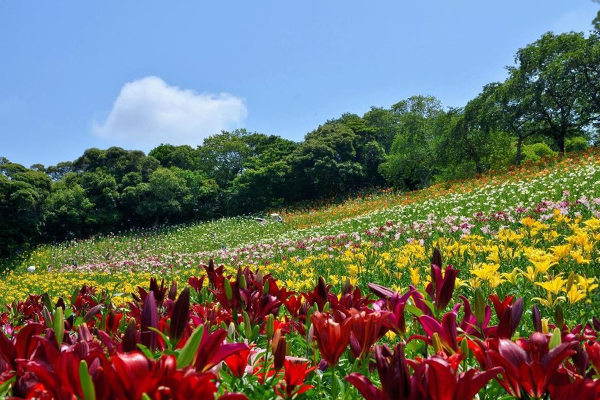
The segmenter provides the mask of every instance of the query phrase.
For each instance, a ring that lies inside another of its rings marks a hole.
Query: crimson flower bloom
[[[544,396],[560,365],[565,359],[576,353],[577,342],[565,342],[549,350],[549,339],[542,333],[536,332],[531,335],[528,341],[523,339],[517,344],[507,339],[499,339],[498,350],[489,350],[489,356],[493,364],[504,368],[503,380],[499,381],[510,395],[520,398],[525,392],[529,397],[538,399]]]
[[[236,378],[242,378],[248,365],[248,361],[250,356],[251,350],[252,349],[248,348],[237,352],[231,355],[224,360],[226,364]]]
[[[412,399],[411,394],[411,386],[407,363],[405,357],[403,344],[398,344],[392,353],[386,345],[382,346],[376,346],[375,351],[375,363],[382,386],[379,390],[369,379],[358,373],[352,373],[344,378],[358,389],[365,399],[370,400],[405,400]]]
[[[413,378],[420,387],[418,393],[427,393],[427,397],[422,397],[433,400],[472,400],[475,396],[490,380],[503,371],[502,367],[495,367],[483,372],[472,369],[466,371],[458,374],[455,368],[446,360],[441,357],[432,357],[414,366],[415,370]]]
[[[329,366],[335,366],[342,354],[345,350],[349,342],[352,323],[352,318],[347,318],[340,323],[336,322],[330,315],[316,311],[311,317],[314,328],[316,338],[321,354]]]
[[[490,336],[495,336],[499,338],[505,338],[510,339],[514,334],[519,324],[523,314],[523,299],[520,298],[513,302],[513,296],[507,296],[504,300],[500,300],[497,294],[491,294],[489,297],[493,304],[499,322],[495,332],[492,327],[486,334]]]
[[[425,315],[418,318],[418,319],[429,339],[433,338],[433,333],[437,333],[445,347],[455,352],[458,351],[457,326],[456,314],[454,311],[445,314],[442,319],[442,323],[438,322],[435,318]]]
[[[600,396],[600,380],[593,380],[586,378],[577,377],[573,378],[568,372],[560,372],[554,376],[552,382],[549,386],[550,399],[555,400],[571,400],[575,399],[580,400],[597,400]]]
[[[369,353],[372,346],[386,333],[387,329],[386,324],[389,312],[381,312],[377,311],[369,313],[362,311],[359,312],[351,308],[351,316],[354,320],[351,326],[350,345],[352,353],[356,358],[360,358]]]
[[[208,328],[206,326],[201,341],[194,364],[195,368],[200,372],[206,372],[225,359],[236,352],[248,349],[248,346],[244,343],[240,343],[224,344],[223,342],[227,334],[227,330],[219,329],[212,333],[208,333]]]
[[[289,357],[284,361],[285,372],[283,381],[284,383],[275,388],[277,394],[286,399],[294,397],[295,395],[303,393],[314,387],[311,385],[303,384],[306,378],[316,367],[309,367],[309,362],[303,362],[303,360]]]
[[[436,248],[432,259],[431,268],[431,281],[426,288],[426,291],[435,304],[436,311],[440,311],[444,310],[452,298],[455,286],[456,278],[458,274],[459,270],[455,270],[451,264],[447,266],[443,275],[441,265],[442,263],[440,251]]]

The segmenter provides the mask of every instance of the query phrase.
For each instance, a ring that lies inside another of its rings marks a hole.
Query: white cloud
[[[93,130],[95,134],[109,140],[148,149],[163,143],[178,145],[183,144],[198,145],[207,136],[237,127],[244,121],[248,113],[244,100],[230,94],[224,93],[217,94],[197,93],[174,86],[170,86],[159,77],[149,76],[124,85],[104,123],[93,122]]]

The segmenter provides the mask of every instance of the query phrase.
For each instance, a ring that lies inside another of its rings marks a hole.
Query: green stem
[[[269,350],[269,343],[267,340],[266,350],[263,368],[263,382],[266,383],[267,381],[267,369]]]
[[[336,367],[335,365],[331,367],[332,369],[332,399],[337,399],[337,386],[336,371]]]

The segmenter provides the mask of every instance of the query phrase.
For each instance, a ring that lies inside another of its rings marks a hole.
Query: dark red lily
[[[334,294],[330,292],[331,285],[326,285],[324,279],[321,277],[319,277],[318,283],[312,292],[302,293],[306,301],[309,305],[316,304],[319,312],[323,312],[326,303],[329,302],[330,297],[334,297],[338,298]]]
[[[418,398],[434,400],[472,400],[475,396],[490,380],[503,371],[502,367],[496,367],[482,372],[472,369],[457,374],[457,370],[446,360],[440,357],[432,357],[414,366],[415,370],[413,377],[416,380],[419,387],[419,394],[426,394],[428,397],[416,397]]]
[[[430,345],[434,333],[437,333],[444,347],[453,352],[458,352],[458,342],[457,337],[458,333],[457,328],[456,313],[453,311],[444,315],[441,323],[431,316],[425,315],[418,318],[420,323],[427,335]]]
[[[493,366],[500,366],[504,368],[503,379],[498,381],[510,395],[520,398],[525,394],[532,398],[540,399],[544,396],[557,371],[560,364],[567,358],[576,353],[575,348],[578,342],[569,342],[563,343],[550,350],[548,337],[536,331],[528,340],[522,339],[517,344],[507,339],[499,339],[498,350],[489,350],[489,356]]]
[[[439,249],[435,248],[431,266],[431,281],[426,288],[427,293],[434,303],[436,311],[443,311],[446,307],[452,298],[455,286],[456,278],[459,271],[454,269],[453,265],[448,265],[442,275],[442,263],[441,256]]]
[[[358,311],[352,308],[351,315],[354,320],[351,326],[350,345],[351,352],[355,358],[361,358],[370,353],[371,348],[388,330],[385,324],[388,318],[388,312],[381,312],[377,311],[368,313],[365,311]]]
[[[373,309],[380,311],[387,311],[386,326],[398,335],[404,335],[406,332],[406,326],[405,309],[406,303],[415,291],[414,287],[400,297],[396,292],[389,299],[380,299],[373,304]]]
[[[377,388],[368,378],[358,373],[352,373],[344,378],[358,389],[365,399],[370,400],[409,400],[414,398],[411,394],[411,386],[408,368],[404,353],[404,348],[402,344],[398,344],[392,353],[386,345],[382,346],[376,346],[375,351],[375,363],[381,383],[381,389]]]
[[[488,335],[497,337],[510,339],[514,335],[523,315],[523,299],[520,298],[513,302],[513,296],[507,296],[504,300],[500,300],[497,294],[491,294],[489,297],[492,302],[499,321],[498,325],[495,331],[491,327],[487,332]]]
[[[236,378],[242,378],[245,373],[252,349],[248,348],[232,354],[224,360],[226,364],[232,373]]]
[[[286,358],[284,364],[285,369],[283,383],[279,385],[275,388],[277,394],[286,399],[290,399],[299,394],[302,394],[314,387],[311,385],[304,384],[306,377],[317,367],[309,367],[309,362],[305,362],[301,359],[290,358]]]
[[[551,400],[597,400],[600,396],[600,380],[594,380],[586,378],[576,377],[574,378],[564,371],[563,373],[557,373],[549,386],[549,392]]]
[[[350,337],[352,318],[346,318],[340,323],[336,322],[329,314],[319,312],[315,312],[311,317],[314,328],[315,335],[321,354],[329,366],[335,366],[348,345]]]
[[[224,340],[227,335],[227,330],[219,329],[212,333],[208,333],[209,328],[205,325],[205,329],[194,363],[194,367],[200,372],[206,372],[231,355],[237,352],[248,349],[248,345],[244,343],[223,344]]]

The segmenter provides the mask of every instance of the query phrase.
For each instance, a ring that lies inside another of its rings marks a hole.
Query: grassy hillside
[[[5,275],[0,286],[0,301],[9,302],[33,293],[48,291],[53,295],[68,295],[81,284],[93,284],[122,295],[116,301],[125,301],[136,286],[156,275],[184,282],[211,258],[231,269],[246,265],[257,266],[283,280],[290,289],[306,289],[313,286],[317,276],[322,275],[337,288],[348,278],[363,287],[371,280],[398,288],[413,284],[421,287],[428,277],[428,259],[432,246],[439,245],[445,258],[461,269],[459,281],[467,292],[477,285],[504,294],[527,289],[531,296],[544,299],[564,297],[569,303],[566,282],[573,270],[590,281],[581,285],[579,303],[593,296],[599,256],[597,219],[600,211],[600,161],[597,153],[591,152],[580,156],[552,160],[502,173],[490,174],[471,180],[433,186],[425,190],[403,194],[387,192],[311,209],[279,211],[286,223],[267,222],[263,224],[251,218],[227,219],[194,225],[125,233],[40,247],[12,272]],[[564,279],[565,284],[558,290],[548,290],[539,283]],[[25,272],[28,266],[36,266],[35,274]],[[549,267],[539,267],[545,261]]]

